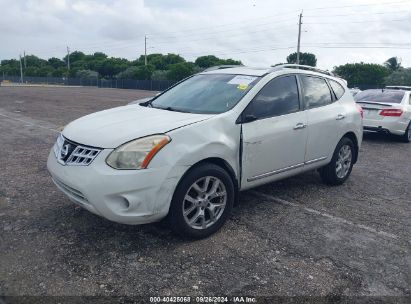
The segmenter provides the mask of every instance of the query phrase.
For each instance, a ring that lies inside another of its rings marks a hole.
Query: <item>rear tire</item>
[[[223,168],[211,163],[205,163],[191,169],[183,178],[178,185],[174,193],[168,216],[168,221],[172,230],[181,236],[193,239],[199,239],[207,237],[214,233],[221,228],[229,216],[233,207],[235,195],[234,185],[230,176]]]
[[[401,140],[406,143],[410,143],[411,141],[411,121],[407,128],[404,135],[402,136]]]
[[[332,158],[331,162],[327,165],[319,170],[320,175],[323,182],[329,185],[341,185],[347,180],[351,173],[355,157],[355,146],[351,139],[343,137],[337,145]]]

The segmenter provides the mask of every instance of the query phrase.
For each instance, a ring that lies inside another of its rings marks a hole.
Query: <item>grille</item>
[[[102,149],[82,145],[72,142],[68,140],[61,134],[60,134],[54,146],[53,150],[58,162],[64,165],[82,166],[86,166],[90,164],[96,157]]]

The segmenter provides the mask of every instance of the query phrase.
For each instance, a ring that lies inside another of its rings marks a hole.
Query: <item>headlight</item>
[[[166,135],[154,135],[142,138],[131,141],[120,146],[110,153],[105,162],[110,166],[116,169],[145,169],[156,154],[160,150],[171,141],[170,137]]]

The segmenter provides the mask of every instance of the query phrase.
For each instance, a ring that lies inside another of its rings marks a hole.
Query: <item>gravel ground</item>
[[[75,206],[53,185],[46,168],[46,158],[56,138],[56,130],[77,117],[100,110],[125,104],[129,101],[153,95],[153,92],[89,88],[46,88],[0,87],[0,295],[106,296],[167,295],[215,296],[228,295],[273,296],[365,296],[411,297],[411,215],[410,158],[411,146],[389,137],[373,134],[365,136],[359,160],[347,182],[338,188],[323,185],[315,171],[241,193],[239,205],[221,231],[207,239],[191,242],[181,240],[160,224],[129,226],[112,223]]]

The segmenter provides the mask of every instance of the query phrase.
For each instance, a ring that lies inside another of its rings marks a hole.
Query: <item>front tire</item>
[[[410,143],[411,141],[411,121],[407,128],[404,135],[402,136],[402,140],[403,142]]]
[[[355,153],[356,153],[354,144],[351,139],[345,137],[340,140],[334,152],[331,162],[326,166],[320,169],[320,175],[324,183],[331,185],[341,185],[347,180],[350,175],[352,170]]]
[[[195,239],[199,239],[207,237],[214,233],[222,227],[230,214],[233,206],[235,194],[234,185],[230,175],[222,168],[214,164],[206,163],[195,167],[188,172],[180,182],[176,189],[172,200],[168,217],[170,225],[172,230],[181,236]]]

